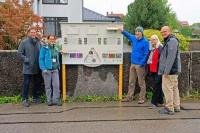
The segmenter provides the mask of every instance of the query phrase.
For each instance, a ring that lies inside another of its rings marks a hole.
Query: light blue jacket
[[[51,70],[53,65],[51,56],[52,56],[51,53],[51,52],[48,46],[44,46],[40,49],[39,60],[39,66],[42,71],[47,70]],[[57,59],[56,59],[58,63],[59,68],[60,70],[59,55],[59,50],[55,47],[57,55]]]
[[[131,42],[132,46],[131,60],[131,64],[139,65],[143,67],[144,66],[146,65],[147,57],[149,53],[149,42],[143,37],[139,40],[136,39],[138,38],[134,37],[136,36],[126,31],[123,31],[122,34]]]

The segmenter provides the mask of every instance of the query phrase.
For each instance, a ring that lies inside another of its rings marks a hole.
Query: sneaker
[[[29,107],[30,105],[29,100],[25,99],[27,100],[23,100],[22,103],[22,105],[25,107]]]
[[[48,106],[52,106],[54,104],[50,101],[48,101],[47,104]]]
[[[42,101],[38,98],[35,98],[35,100],[34,98],[32,102],[35,104],[40,104],[41,102]]]
[[[142,104],[146,101],[143,100],[140,100],[139,99],[138,104]]]
[[[58,102],[53,103],[53,105],[60,106],[62,106],[62,102],[58,101]]]
[[[120,101],[122,102],[129,102],[133,101],[129,98],[125,98]]]
[[[150,105],[151,106],[147,108],[151,109],[155,109],[157,106],[156,105],[151,103]]]
[[[174,112],[180,112],[180,109],[176,108],[175,107]]]
[[[174,111],[172,111],[165,107],[166,108],[164,108],[160,110],[159,111],[160,114],[165,114],[174,115]]]

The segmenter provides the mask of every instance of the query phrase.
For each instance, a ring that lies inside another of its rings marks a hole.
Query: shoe
[[[143,100],[140,100],[139,99],[138,104],[142,104],[146,101]]]
[[[54,104],[50,101],[48,101],[47,104],[48,106],[52,106]]]
[[[151,103],[150,105],[151,106],[147,108],[151,109],[155,109],[157,106],[156,105]]]
[[[176,109],[175,107],[174,112],[180,112],[180,109]]]
[[[122,102],[129,102],[133,101],[129,98],[125,98],[120,101]]]
[[[53,105],[60,106],[62,106],[62,102],[58,101],[58,102],[53,103]]]
[[[25,99],[27,100],[23,100],[22,103],[22,105],[25,107],[29,107],[30,105],[29,100]]]
[[[35,98],[35,100],[34,98],[32,102],[35,104],[40,104],[41,102],[42,101],[38,98]]]
[[[166,108],[164,108],[160,110],[159,111],[160,114],[165,114],[174,115],[174,111],[172,111],[165,107]]]

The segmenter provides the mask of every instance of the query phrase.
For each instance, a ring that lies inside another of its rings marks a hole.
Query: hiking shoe
[[[125,98],[120,101],[122,102],[129,102],[133,101],[129,98]]]
[[[180,112],[180,109],[176,108],[175,107],[174,112]]]
[[[143,100],[140,100],[139,99],[138,104],[142,104],[146,101]]]
[[[22,103],[22,105],[25,107],[29,107],[30,105],[29,100],[25,99],[27,100],[23,100]]]
[[[160,110],[159,111],[160,114],[163,114],[174,115],[174,111],[172,111],[165,107],[166,108],[164,108]]]

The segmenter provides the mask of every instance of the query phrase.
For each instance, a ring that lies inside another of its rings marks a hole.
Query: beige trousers
[[[131,64],[129,72],[129,84],[127,98],[132,98],[133,95],[135,90],[135,87],[137,79],[138,79],[138,81],[140,88],[139,100],[145,100],[146,89],[145,76],[145,68],[143,67],[138,66],[140,65],[135,65]]]
[[[180,99],[178,87],[178,75],[169,75],[166,77],[162,76],[162,87],[165,98],[166,103],[165,106],[166,107],[172,111],[174,111],[174,107],[176,109],[180,109]]]

